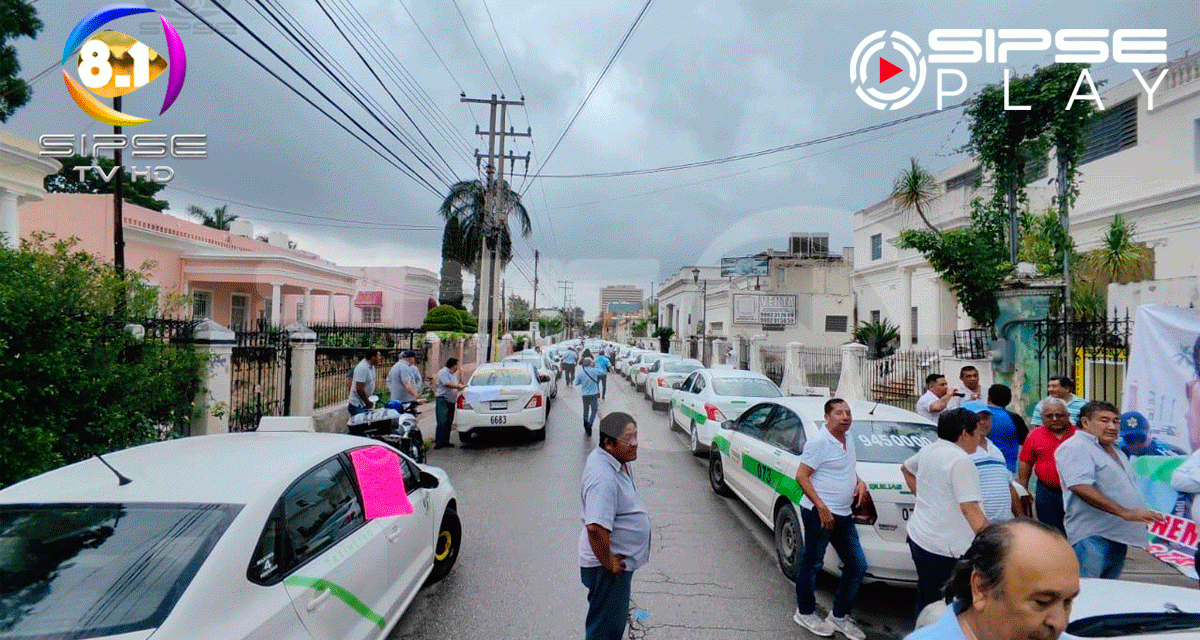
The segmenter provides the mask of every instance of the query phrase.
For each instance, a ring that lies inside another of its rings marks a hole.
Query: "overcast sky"
[[[764,0],[656,0],[543,170],[553,176],[661,167],[754,152],[871,126],[935,109],[933,70],[917,100],[899,111],[878,111],[859,100],[849,79],[850,57],[863,37],[886,28],[908,33],[925,50],[929,30],[937,28],[1167,28],[1170,59],[1200,48],[1200,14],[1195,1],[941,2],[859,4]],[[229,0],[223,4],[248,28],[237,27],[208,0],[183,0],[348,127],[356,119],[443,193],[444,181],[477,178],[473,151],[487,146],[474,132],[488,127],[487,106],[460,104],[460,90],[473,97],[524,95],[527,107],[511,109],[509,124],[534,136],[510,140],[509,151],[534,154],[531,170],[540,166],[642,7],[644,1],[405,0],[411,17],[400,0],[320,0],[337,18],[350,5],[368,21],[338,19],[352,39],[380,37],[390,51],[361,50],[448,165],[441,163],[313,0]],[[828,231],[833,251],[852,242],[852,213],[883,198],[910,155],[934,171],[954,163],[967,134],[961,110],[947,110],[930,117],[854,137],[716,166],[628,177],[512,179],[533,219],[533,237],[516,242],[518,257],[506,274],[509,290],[531,298],[534,248],[541,251],[539,307],[562,304],[561,280],[573,281],[573,299],[591,315],[598,309],[597,290],[607,284],[633,284],[647,289],[683,266],[784,246],[790,231]],[[412,265],[439,270],[441,198],[388,164],[214,33],[195,33],[200,24],[169,0],[148,0],[178,28],[187,49],[188,73],[184,92],[170,111],[129,133],[207,133],[208,159],[172,162],[177,177],[163,193],[177,215],[193,204],[208,208],[225,204],[259,231],[284,230],[304,248],[342,265]],[[36,40],[16,41],[25,79],[51,69],[34,84],[34,98],[7,125],[30,139],[44,133],[104,133],[108,128],[84,115],[67,96],[57,67],[67,35],[79,20],[104,2],[40,0],[34,4],[46,26]],[[258,13],[261,4],[286,9],[380,105],[440,176],[427,169]],[[970,77],[969,92],[998,80],[1005,65],[1021,74],[1052,61],[1052,53],[1020,54],[1008,64],[959,65]],[[165,41],[150,17],[134,16],[108,24],[165,53]],[[125,99],[125,112],[156,115],[165,89],[165,76]],[[351,114],[343,117],[255,41],[256,34]],[[1112,87],[1131,78],[1130,66],[1094,65]],[[431,229],[397,230],[394,225],[417,225]]]

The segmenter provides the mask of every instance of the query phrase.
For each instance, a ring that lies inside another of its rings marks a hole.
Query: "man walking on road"
[[[633,572],[648,562],[651,536],[650,520],[644,503],[638,494],[629,464],[637,458],[637,424],[628,413],[613,412],[600,422],[600,444],[588,457],[581,481],[581,493],[583,525],[578,544],[581,580],[588,590],[588,610],[585,623],[585,640],[620,640],[624,637],[629,607]]]
[[[566,379],[568,387],[572,386],[575,378],[576,363],[578,362],[578,356],[572,347],[568,347],[563,354],[561,361],[564,369],[564,375]]]
[[[1058,398],[1048,398],[1041,403],[1042,425],[1030,431],[1020,451],[1016,481],[1023,487],[1028,487],[1031,474],[1037,477],[1037,484],[1034,496],[1035,513],[1038,520],[1065,533],[1064,523],[1064,503],[1060,478],[1054,454],[1060,445],[1075,434],[1076,428],[1070,421],[1067,404]]]
[[[797,563],[795,580],[797,605],[794,621],[816,635],[831,636],[836,629],[852,640],[863,640],[866,636],[849,615],[866,572],[867,564],[851,514],[854,505],[871,500],[866,485],[857,475],[854,439],[846,437],[852,421],[851,409],[843,399],[833,398],[824,404],[825,428],[819,429],[817,438],[807,443],[801,456],[796,479],[802,490],[801,514],[804,530],[803,559]],[[824,555],[829,544],[833,545],[843,563],[841,578],[829,617],[822,619],[815,614],[815,581],[823,566]]]
[[[451,357],[446,361],[446,365],[436,375],[436,417],[437,423],[435,435],[434,450],[454,446],[449,440],[451,427],[453,421],[458,394],[466,386],[461,383],[459,376],[459,364],[456,358]]]
[[[607,375],[611,367],[611,358],[607,355],[608,349],[605,349],[596,359],[596,367],[604,372],[600,376],[601,398],[602,399],[606,398],[607,384]]]
[[[358,362],[351,374],[351,381],[348,402],[348,412],[351,417],[367,411],[373,406],[369,396],[375,393],[376,381],[376,369],[382,358],[382,352],[377,349],[367,350],[363,359]]]
[[[583,404],[583,421],[585,433],[589,438],[592,433],[592,427],[597,416],[600,396],[599,381],[602,374],[601,370],[595,366],[591,357],[585,357],[580,361],[580,365],[574,382],[580,386]]]
[[[1065,529],[1080,564],[1081,577],[1119,579],[1125,562],[1128,545],[1145,548],[1147,541],[1147,524],[1162,521],[1165,516],[1146,508],[1125,454],[1114,444],[1119,436],[1118,410],[1108,402],[1092,401],[1080,408],[1080,429],[1056,450],[1054,454],[1065,495]]]

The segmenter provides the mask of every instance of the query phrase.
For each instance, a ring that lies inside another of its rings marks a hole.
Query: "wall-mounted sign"
[[[734,324],[786,325],[793,325],[797,323],[797,296],[793,294],[778,295],[762,294],[735,294],[733,298],[734,306]]]

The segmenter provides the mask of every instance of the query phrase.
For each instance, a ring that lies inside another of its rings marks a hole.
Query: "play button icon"
[[[882,84],[896,75],[902,73],[903,69],[891,63],[881,56],[879,59],[879,83]]]

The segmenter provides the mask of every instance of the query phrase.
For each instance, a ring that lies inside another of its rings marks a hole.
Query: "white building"
[[[1107,226],[1118,212],[1136,224],[1136,241],[1148,244],[1155,253],[1155,279],[1195,277],[1200,269],[1200,173],[1200,54],[1193,54],[1142,74],[1153,83],[1164,68],[1168,71],[1153,96],[1153,109],[1135,77],[1101,94],[1106,112],[1091,130],[1077,180],[1080,194],[1070,215],[1070,232],[1080,253],[1097,248]],[[854,282],[858,319],[886,318],[900,327],[902,348],[949,348],[955,331],[972,325],[952,294],[917,251],[898,249],[894,244],[901,230],[925,227],[914,212],[901,212],[885,199],[854,214],[855,252]],[[969,159],[936,173],[944,192],[926,211],[931,223],[940,231],[968,226],[970,200],[987,193],[974,187],[978,174],[977,163]],[[1035,213],[1049,208],[1056,187],[1043,174],[1027,186],[1030,207]],[[1053,156],[1047,166],[1054,173]]]

